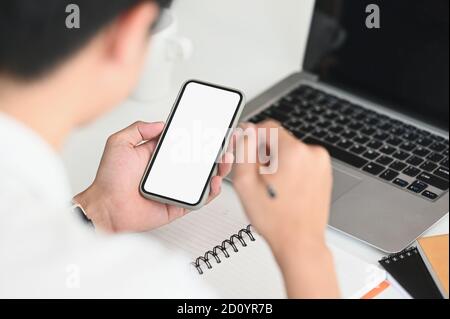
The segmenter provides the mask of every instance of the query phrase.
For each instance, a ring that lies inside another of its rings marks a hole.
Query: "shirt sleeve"
[[[168,248],[147,234],[109,236],[98,234],[81,222],[79,217],[69,210],[63,211],[36,204],[30,206],[31,200],[22,200],[20,204],[14,208],[14,214],[5,215],[6,207],[0,207],[2,222],[0,237],[0,297],[5,298],[178,298],[188,299],[193,298],[212,298],[216,296],[214,291],[200,280],[195,270],[190,264],[190,259],[180,251]]]

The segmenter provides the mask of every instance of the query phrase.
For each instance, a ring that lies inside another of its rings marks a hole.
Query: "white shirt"
[[[177,251],[169,251],[160,244],[143,235],[127,235],[109,236],[96,234],[82,222],[80,218],[68,208],[72,196],[62,162],[56,152],[44,141],[31,130],[0,112],[0,298],[187,298],[196,298],[212,296],[208,287],[203,287],[201,281],[196,281],[187,257]]]

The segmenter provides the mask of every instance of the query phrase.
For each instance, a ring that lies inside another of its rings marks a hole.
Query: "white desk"
[[[149,105],[132,101],[128,101],[95,123],[84,128],[73,134],[66,146],[63,155],[74,193],[84,190],[94,179],[107,137],[111,134],[138,120],[151,121],[165,120],[181,83],[188,78],[198,78],[242,88],[250,98],[282,77],[294,71],[300,63],[302,47],[298,44],[306,41],[307,29],[312,2],[308,0],[287,0],[283,1],[283,6],[278,6],[279,0],[184,0],[176,2],[175,10],[180,18],[180,33],[189,36],[194,42],[196,49],[194,56],[190,61],[178,66],[173,85],[173,91],[167,98]],[[375,265],[384,254],[379,251],[330,229],[327,233],[329,242]],[[235,200],[230,185],[224,185],[223,194],[216,200],[223,206],[229,205],[230,199]],[[428,233],[432,234],[448,233],[449,229],[448,215]],[[390,287],[381,297],[391,298],[402,297]],[[297,43],[291,41],[292,38],[299,38]]]

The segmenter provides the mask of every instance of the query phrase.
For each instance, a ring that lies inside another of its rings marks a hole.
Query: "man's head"
[[[0,0],[0,84],[8,81],[24,87],[47,81],[52,78],[73,79],[74,90],[82,94],[81,84],[91,85],[92,98],[90,108],[80,113],[79,123],[90,120],[127,96],[137,80],[140,69],[144,60],[147,44],[150,37],[150,29],[157,19],[161,8],[169,6],[172,0],[15,0]],[[70,13],[65,11],[69,4],[77,4],[80,12],[80,28],[67,28],[66,20]]]

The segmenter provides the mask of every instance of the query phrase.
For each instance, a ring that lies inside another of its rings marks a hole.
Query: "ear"
[[[146,1],[132,8],[120,16],[111,26],[107,33],[108,48],[107,53],[112,62],[117,63],[124,66],[137,63],[135,62],[141,58],[150,36],[149,32],[152,25],[156,19],[159,13],[159,7],[152,1]]]

